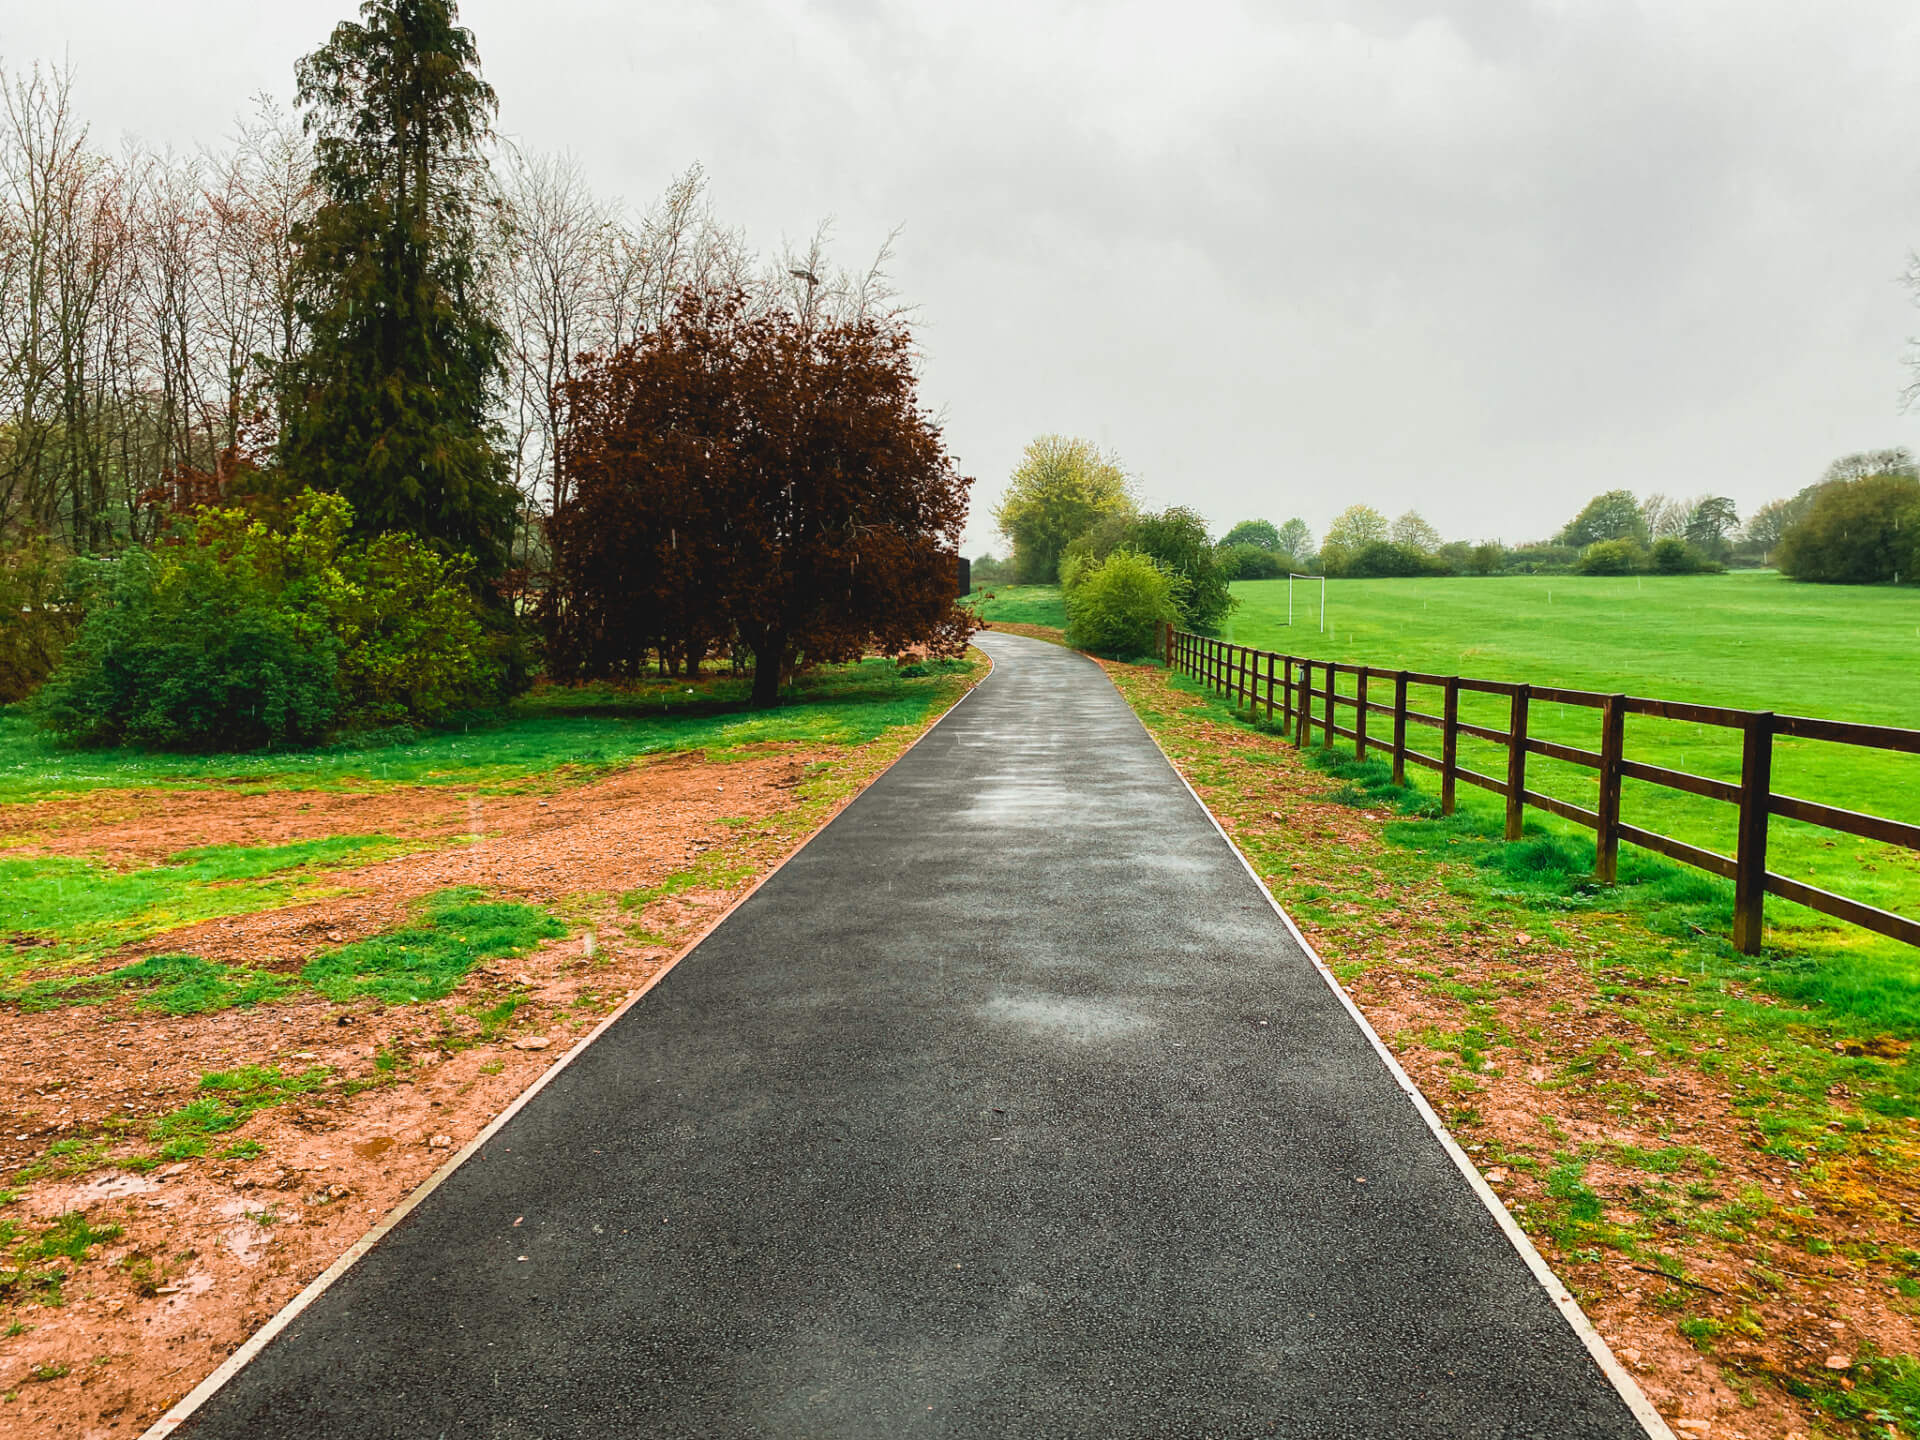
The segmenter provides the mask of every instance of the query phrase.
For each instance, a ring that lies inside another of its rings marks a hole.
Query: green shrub
[[[1662,574],[1684,574],[1719,573],[1725,569],[1722,565],[1682,538],[1673,536],[1658,539],[1651,548],[1650,561],[1652,571]]]
[[[1373,578],[1442,576],[1454,573],[1452,566],[1442,558],[1424,553],[1414,547],[1389,541],[1374,541],[1362,546],[1345,560],[1340,572],[1346,578]]]
[[[1644,569],[1644,553],[1637,541],[1627,538],[1620,538],[1595,542],[1585,547],[1574,567],[1575,573],[1608,576],[1631,574]]]
[[[1203,518],[1191,508],[1175,506],[1160,512],[1140,515],[1132,521],[1125,534],[1125,547],[1152,558],[1167,575],[1176,578],[1175,597],[1180,619],[1191,631],[1214,635],[1237,603],[1228,590],[1228,579],[1219,564]]]
[[[469,561],[437,555],[411,536],[388,534],[349,544],[351,510],[339,496],[306,491],[292,501],[283,524],[270,524],[241,510],[205,510],[178,525],[161,545],[84,565],[87,618],[59,668],[37,698],[42,725],[80,744],[131,742],[164,748],[239,749],[313,741],[330,730],[428,722],[498,693],[499,670],[466,579]]]
[[[52,672],[78,624],[79,612],[68,592],[69,556],[45,535],[28,535],[9,541],[0,552],[0,704],[18,701],[32,693]]]
[[[1220,547],[1217,553],[1220,569],[1228,580],[1252,580],[1282,578],[1287,574],[1289,557],[1249,543],[1238,543]]]
[[[1896,579],[1912,582],[1920,573],[1920,481],[1904,473],[1885,473],[1823,484],[1813,491],[1802,515],[1786,529],[1775,554],[1780,569],[1794,579],[1835,583],[1881,583]]]
[[[338,645],[323,627],[281,605],[269,584],[248,570],[224,565],[208,548],[190,543],[157,551],[135,547],[112,559],[82,562],[87,618],[60,665],[35,699],[39,722],[59,736],[83,744],[133,743],[162,748],[239,750],[315,740],[327,730],[341,707],[336,680]]]
[[[1149,556],[1124,548],[1111,553],[1104,561],[1076,561],[1069,567],[1075,576],[1065,589],[1068,643],[1115,658],[1134,658],[1156,654],[1162,624],[1180,620],[1179,582]]]

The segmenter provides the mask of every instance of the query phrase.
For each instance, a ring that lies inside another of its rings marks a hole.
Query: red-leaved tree
[[[976,623],[956,602],[956,559],[971,481],[955,471],[938,428],[918,405],[909,336],[903,327],[867,319],[820,321],[782,311],[752,313],[739,294],[689,297],[666,324],[612,355],[587,358],[565,389],[568,422],[562,454],[567,498],[551,519],[553,574],[545,608],[550,658],[563,677],[636,674],[653,658],[676,670],[728,644],[752,653],[755,706],[774,704],[782,678],[800,666],[923,647],[934,654],[959,652]]]

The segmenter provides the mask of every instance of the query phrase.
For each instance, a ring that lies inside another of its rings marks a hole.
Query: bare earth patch
[[[772,746],[725,764],[682,755],[634,765],[598,782],[542,796],[470,796],[439,787],[358,795],[204,790],[97,793],[10,811],[2,823],[32,850],[103,856],[132,865],[205,844],[276,844],[352,831],[440,843],[428,849],[328,876],[347,893],[312,903],[180,928],[102,960],[105,969],[150,953],[177,952],[291,974],[316,950],[394,927],[421,896],[455,885],[552,909],[569,933],[518,958],[479,965],[441,1002],[334,1004],[314,995],[191,1017],[135,1012],[129,1002],[0,1015],[0,1173],[33,1175],[4,1218],[29,1237],[76,1215],[102,1240],[37,1264],[30,1294],[0,1299],[0,1431],[13,1438],[135,1435],[218,1364],[621,1002],[656,979],[704,928],[866,785],[913,737],[902,730],[861,748]],[[199,1099],[203,1074],[260,1065],[317,1082],[206,1141],[203,1155],[155,1165],[148,1127]]]
[[[1249,857],[1653,1402],[1681,1436],[1791,1440],[1840,1434],[1911,1436],[1905,1417],[1849,1427],[1789,1391],[1796,1384],[1850,1391],[1850,1373],[1866,1356],[1920,1353],[1920,1325],[1891,1268],[1872,1259],[1914,1245],[1920,1199],[1912,1122],[1877,1122],[1868,1145],[1820,1172],[1764,1150],[1765,1138],[1732,1105],[1735,1075],[1705,1073],[1634,1012],[1654,1009],[1659,995],[1611,995],[1604,933],[1575,916],[1555,920],[1561,944],[1482,917],[1470,901],[1449,891],[1437,865],[1417,877],[1381,836],[1389,817],[1325,798],[1336,787],[1282,738],[1209,718],[1198,698],[1171,687],[1160,670],[1106,665],[1125,695],[1144,711],[1161,744]],[[1845,1093],[1829,1093],[1833,1130],[1859,1115]],[[1635,1257],[1644,1247],[1682,1260],[1666,1268]],[[1703,1032],[1696,1054],[1717,1045]]]

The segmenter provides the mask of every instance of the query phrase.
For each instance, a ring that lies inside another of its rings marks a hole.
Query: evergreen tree
[[[497,100],[481,76],[472,32],[458,25],[455,0],[365,0],[359,22],[346,21],[298,67],[299,98],[316,150],[315,178],[323,202],[297,233],[298,309],[311,341],[285,373],[283,464],[292,483],[340,493],[350,502],[360,532],[409,531],[450,552],[468,552],[482,576],[498,574],[507,556],[516,499],[490,411],[501,378],[505,339],[484,301],[476,218],[484,204],[484,150]]]

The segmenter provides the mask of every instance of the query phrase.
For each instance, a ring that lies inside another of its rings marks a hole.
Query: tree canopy
[[[653,657],[690,665],[717,648],[735,647],[753,657],[755,706],[774,704],[782,676],[800,665],[854,659],[870,645],[893,655],[918,645],[946,654],[961,648],[976,622],[956,604],[958,547],[971,481],[957,474],[937,426],[919,409],[907,329],[865,318],[823,321],[784,310],[750,312],[744,295],[688,297],[668,323],[608,357],[587,357],[567,387],[566,498],[553,517],[554,584],[545,608],[550,660],[564,677],[635,674]]]
[[[482,299],[478,218],[495,95],[481,77],[473,35],[457,23],[453,0],[365,0],[359,21],[341,22],[326,44],[300,62],[297,91],[314,144],[318,208],[296,231],[296,309],[311,340],[283,372],[281,459],[291,483],[339,493],[351,503],[358,534],[409,530],[447,551],[469,553],[483,576],[497,574],[505,564],[516,502],[492,414],[503,374],[504,336]]]
[[[1281,550],[1280,531],[1270,522],[1263,519],[1241,521],[1233,526],[1219,542],[1222,548],[1245,545],[1271,552]]]
[[[1223,571],[1202,516],[1190,508],[1177,506],[1139,517],[1127,530],[1126,546],[1150,557],[1176,581],[1176,598],[1184,623],[1197,633],[1215,633],[1235,605],[1228,588],[1229,576]]]
[[[1564,527],[1559,536],[1560,543],[1580,547],[1603,541],[1623,539],[1643,542],[1647,539],[1646,520],[1633,493],[1626,490],[1613,490],[1596,496]]]
[[[1893,472],[1824,483],[1817,488],[1803,516],[1787,529],[1776,550],[1780,569],[1795,579],[1839,583],[1875,583],[1901,579],[1912,581],[1920,570],[1920,480],[1907,473]]]
[[[1037,437],[1026,450],[994,512],[995,523],[1014,545],[1017,576],[1022,583],[1050,583],[1057,579],[1065,546],[1106,518],[1131,514],[1134,506],[1129,478],[1118,461],[1083,439],[1050,434]]]
[[[1350,559],[1369,545],[1389,542],[1391,529],[1385,516],[1371,506],[1356,504],[1345,509],[1330,523],[1321,547],[1321,559],[1328,574],[1341,574]]]

